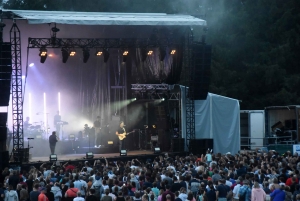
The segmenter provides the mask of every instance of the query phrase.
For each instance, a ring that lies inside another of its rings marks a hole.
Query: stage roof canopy
[[[63,24],[86,25],[129,25],[136,26],[140,25],[149,26],[206,26],[206,21],[189,15],[170,14],[160,13],[118,13],[96,12],[82,12],[60,11],[46,11],[24,10],[7,10],[3,9],[3,11],[7,13],[11,12],[14,16],[13,19],[21,19],[28,20],[28,24],[35,24],[54,23]]]

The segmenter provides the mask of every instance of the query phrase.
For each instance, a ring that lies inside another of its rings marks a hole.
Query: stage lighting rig
[[[129,54],[128,50],[124,50],[122,54],[123,56],[123,60],[122,58],[123,62],[125,62],[127,61],[128,54]]]
[[[174,55],[176,53],[176,49],[172,48],[174,49],[170,49],[170,55]]]
[[[102,56],[103,52],[104,51],[101,51],[97,50],[95,54],[97,56]]]
[[[47,57],[47,49],[45,48],[41,48],[40,51],[39,55],[40,57],[40,62],[43,63],[44,63]]]
[[[74,49],[70,51],[69,55],[71,56],[75,56],[76,52]]]

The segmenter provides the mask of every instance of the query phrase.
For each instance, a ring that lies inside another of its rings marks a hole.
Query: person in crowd
[[[284,201],[285,199],[286,194],[284,190],[284,186],[281,186],[279,189],[275,189],[270,195],[270,196],[272,199],[272,201]]]
[[[251,201],[265,201],[266,197],[266,194],[263,189],[261,189],[259,184],[258,182],[254,182],[254,183],[251,194]]]
[[[5,195],[5,199],[3,200],[8,201],[19,201],[19,198],[17,192],[15,191],[13,186],[11,185],[9,185],[8,189]]]
[[[105,194],[106,195],[102,196],[101,201],[113,201],[112,197],[110,195],[109,197],[110,190],[108,189],[105,190]],[[98,198],[97,195],[96,198]],[[92,188],[91,190],[93,190]]]
[[[240,180],[236,180],[236,184],[233,189],[233,201],[239,201],[239,198],[238,193],[241,186],[240,182],[241,184]]]
[[[80,191],[77,191],[77,197],[74,198],[73,201],[85,201],[85,200],[82,196]]]
[[[43,187],[40,189],[40,193],[38,197],[38,201],[49,201],[48,197],[45,195],[47,190],[45,187]]]
[[[55,181],[54,186],[51,187],[51,191],[54,195],[54,201],[60,201],[62,197],[62,191],[60,187],[58,182],[56,182]]]

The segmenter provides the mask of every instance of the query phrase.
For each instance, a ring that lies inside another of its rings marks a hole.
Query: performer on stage
[[[57,122],[61,122],[61,114],[60,116],[59,111],[57,111],[57,113],[54,117],[54,127],[56,128],[56,132],[59,136],[60,132],[60,128],[62,126]]]
[[[124,122],[122,121],[121,120],[120,125],[117,131],[116,132],[117,137],[118,135],[119,141],[119,151],[125,149],[125,147],[123,146],[125,146],[124,142],[125,144],[124,140],[126,137],[126,131],[124,127]]]
[[[53,131],[51,136],[49,138],[49,142],[51,153],[52,154],[56,153],[55,152],[56,143],[57,143],[59,138],[56,136],[56,132],[54,131]]]
[[[95,147],[101,148],[100,147],[100,136],[101,138],[100,134],[101,128],[100,116],[97,116],[97,118],[95,122],[94,121],[95,136]]]

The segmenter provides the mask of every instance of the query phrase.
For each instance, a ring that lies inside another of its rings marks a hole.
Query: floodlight
[[[154,150],[154,154],[157,154],[161,153],[160,147],[155,147]]]
[[[94,157],[93,152],[86,152],[86,159],[93,159]]]
[[[88,60],[90,56],[89,49],[83,49],[83,63],[87,63]]]
[[[75,56],[76,52],[75,50],[71,50],[69,54],[71,56]]]
[[[51,154],[49,157],[50,162],[58,161],[57,160],[57,155],[55,154]]]
[[[176,49],[171,49],[170,52],[171,55],[174,55],[176,53]]]
[[[123,54],[123,62],[126,62],[127,61],[128,53],[129,53],[128,50],[124,50],[122,54]]]
[[[127,150],[120,150],[120,156],[127,156]]]
[[[98,51],[100,50],[96,51],[96,54],[94,55],[98,56],[102,56],[103,52],[104,51]]]
[[[149,50],[147,54],[149,56],[151,56],[153,54],[153,50]]]
[[[47,57],[47,49],[45,48],[41,48],[40,51],[39,55],[40,57],[40,62],[43,63],[44,63]]]
[[[69,57],[69,53],[67,49],[63,48],[62,48],[61,52],[62,50],[62,57],[63,59],[62,58],[63,63],[66,63]]]

